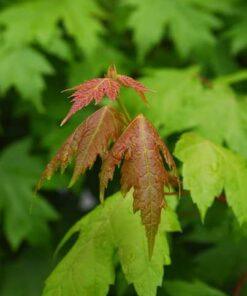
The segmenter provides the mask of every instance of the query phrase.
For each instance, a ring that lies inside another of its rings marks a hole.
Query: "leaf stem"
[[[131,122],[131,118],[127,109],[122,101],[120,97],[118,97],[117,101],[120,108],[124,114],[125,117],[127,122],[129,122],[127,123]]]
[[[240,296],[242,288],[244,287],[247,282],[247,272],[243,274],[238,281],[234,290],[233,293],[234,296]]]

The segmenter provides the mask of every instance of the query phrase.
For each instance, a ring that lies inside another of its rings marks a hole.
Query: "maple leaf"
[[[5,94],[10,88],[14,86],[25,99],[30,101],[36,106],[39,111],[43,111],[43,106],[41,100],[41,94],[45,87],[44,75],[50,75],[54,74],[54,70],[50,63],[37,51],[27,46],[28,47],[24,47],[12,49],[7,47],[0,47],[0,89],[1,93]],[[30,77],[32,77],[32,83],[30,83]]]
[[[164,265],[170,264],[170,257],[169,246],[167,238],[167,232],[181,231],[180,225],[175,212],[168,206],[162,214],[161,223],[157,236],[156,247],[152,256],[152,260],[148,260],[147,247],[141,242],[145,241],[145,232],[140,222],[140,217],[131,213],[131,192],[127,198],[123,199],[119,192],[106,199],[104,206],[98,206],[87,215],[82,217],[68,232],[59,244],[57,251],[61,250],[74,234],[78,234],[77,238],[73,246],[57,266],[46,281],[43,296],[60,295],[73,295],[73,291],[77,291],[75,295],[108,295],[109,286],[114,284],[115,280],[115,268],[116,264],[120,264],[125,277],[128,283],[133,285],[136,291],[137,295],[143,296],[147,295],[152,296],[156,295],[157,286],[161,286],[164,272]]]
[[[91,101],[95,100],[96,103],[98,103],[102,100],[104,96],[108,96],[110,100],[115,100],[119,92],[120,87],[119,83],[109,78],[97,78],[87,81],[80,85],[75,87],[75,92],[71,95],[73,104],[70,110],[67,115],[62,122],[61,125],[65,124],[72,115],[79,110],[88,105]]]
[[[139,95],[145,103],[147,102],[146,98],[144,94],[147,90],[147,89],[143,84],[128,76],[124,75],[119,75],[118,74],[117,79],[120,83],[126,87],[129,87],[134,89]]]
[[[65,0],[39,0],[35,1],[23,1],[19,3],[10,3],[0,10],[0,24],[3,29],[1,33],[2,42],[0,48],[0,91],[4,93],[13,86],[19,92],[24,99],[27,99],[35,105],[40,112],[44,110],[41,99],[42,92],[45,87],[44,76],[55,72],[47,57],[43,53],[31,48],[32,44],[37,46],[34,48],[41,48],[47,52],[52,54],[67,61],[71,59],[71,55],[69,43],[63,37],[65,33],[74,39],[79,48],[88,56],[99,47],[101,43],[99,36],[104,30],[99,18],[104,17],[104,10],[93,0],[76,0],[72,2]],[[33,77],[31,84],[29,77]],[[40,19],[44,20],[41,24]]]
[[[197,48],[205,45],[210,46],[214,44],[216,40],[212,30],[220,28],[222,24],[220,18],[215,14],[220,11],[216,7],[209,12],[206,4],[202,1],[198,4],[199,1],[191,0],[186,1],[180,0],[176,1],[164,0],[158,0],[154,1],[146,0],[128,0],[124,3],[135,8],[131,12],[128,24],[129,28],[133,30],[133,37],[138,50],[139,58],[143,59],[150,49],[159,42],[163,38],[164,34],[169,36],[173,41],[178,51],[182,57],[186,57]]]
[[[103,156],[107,150],[111,140],[115,141],[120,136],[124,122],[121,114],[111,107],[105,106],[100,109],[90,116],[80,125],[74,131],[65,142],[54,157],[48,164],[39,181],[37,186],[37,190],[40,189],[45,179],[50,179],[55,171],[60,167],[62,172],[65,170],[69,163],[74,158],[76,158],[74,172],[69,186],[72,186],[79,176],[79,175],[84,173],[87,168],[91,168],[95,161],[98,155]]]
[[[63,35],[60,26],[62,21],[63,26],[62,26],[68,35],[74,39],[76,43],[83,51],[88,56],[90,56],[91,52],[96,49],[101,42],[99,36],[104,30],[100,20],[105,14],[104,10],[93,0],[74,0],[73,2],[65,0],[56,0],[52,1],[46,0],[38,0],[36,1],[26,1],[7,6],[2,9],[0,13],[0,23],[4,26],[3,35],[4,41],[14,46],[19,46],[25,44],[39,43],[39,44],[49,51],[50,43],[54,38],[57,39],[59,34]],[[41,18],[45,21],[43,23],[39,22]]]
[[[235,19],[232,26],[227,33],[228,37],[230,38],[232,43],[231,46],[232,52],[233,54],[237,54],[247,48],[247,40],[246,36],[247,28],[247,20],[246,13],[247,5],[245,4],[241,4],[243,5],[239,5],[238,9],[235,14]]]
[[[102,100],[105,95],[111,100],[116,100],[119,93],[120,87],[121,85],[127,87],[133,88],[138,94],[145,103],[146,101],[145,94],[148,90],[144,85],[130,77],[125,75],[121,75],[117,73],[115,65],[108,68],[107,74],[105,78],[96,78],[85,82],[68,90],[76,90],[71,96],[73,105],[64,119],[60,125],[63,125],[69,120],[72,115],[95,100],[96,104]]]
[[[129,125],[117,141],[106,157],[103,163],[100,175],[100,198],[103,200],[105,189],[110,179],[112,179],[115,168],[121,161],[124,158],[122,169],[121,186],[124,196],[134,186],[134,202],[133,206],[134,212],[140,210],[142,221],[145,226],[149,249],[149,254],[151,258],[153,250],[155,238],[160,221],[161,209],[165,206],[164,195],[164,185],[169,186],[176,169],[174,161],[167,148],[152,125],[147,120],[143,115],[138,115]],[[164,166],[162,156],[163,156],[168,166],[174,173],[170,175]]]
[[[226,195],[226,200],[240,224],[247,223],[247,207],[246,196],[247,186],[246,182],[247,176],[247,164],[245,159],[227,149],[213,143],[193,133],[188,133],[183,135],[176,145],[175,152],[176,157],[183,162],[183,181],[184,189],[190,190],[193,202],[196,203],[200,212],[202,220],[204,220],[207,210],[213,203],[215,197],[220,195],[224,191]]]

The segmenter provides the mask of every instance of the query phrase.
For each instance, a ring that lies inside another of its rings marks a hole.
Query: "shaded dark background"
[[[247,64],[247,2],[243,0],[186,0],[129,0],[125,1],[107,0],[42,0],[37,1],[1,0],[0,5],[0,141],[1,145],[0,166],[0,296],[31,296],[40,295],[46,278],[56,263],[52,258],[55,247],[69,228],[98,203],[98,176],[100,161],[70,190],[66,188],[71,174],[69,169],[63,177],[58,175],[41,190],[39,197],[33,198],[33,189],[44,166],[73,128],[97,107],[91,106],[80,112],[62,129],[59,125],[70,106],[67,94],[59,92],[92,77],[104,75],[109,64],[114,63],[121,72],[137,78],[148,75],[148,69],[180,69],[182,74],[189,66],[198,66],[202,84],[209,88],[214,79],[234,76],[230,87],[238,101],[243,105],[243,116],[246,120]],[[189,196],[181,200],[178,213],[184,232],[171,237],[172,265],[166,269],[165,278],[188,281],[197,279],[230,295],[242,285],[240,295],[247,295],[247,287],[243,280],[247,275],[247,238],[224,202],[216,201],[206,217],[205,226],[201,224],[198,213]],[[111,295],[135,295],[133,290],[119,275],[117,284],[109,290]],[[168,134],[162,133],[171,150],[185,127],[174,129]],[[128,104],[131,114],[135,114],[141,101],[137,100]],[[171,122],[161,116],[157,126],[161,131]],[[247,137],[246,131],[244,141],[236,144],[236,151],[242,151]],[[108,190],[109,194],[119,189],[116,179]],[[161,115],[163,106],[153,103],[147,113],[152,114],[152,108],[160,108]],[[172,287],[167,290],[160,288],[158,293],[172,295]],[[205,295],[192,293],[190,287],[179,295]],[[218,120],[217,113],[212,116],[212,108],[209,120]],[[174,81],[174,90],[184,81]],[[193,88],[187,92],[193,97]],[[152,93],[147,98],[152,101]],[[172,114],[171,118],[176,118],[176,114]],[[226,122],[232,119],[224,118]],[[237,243],[233,243],[237,236]]]

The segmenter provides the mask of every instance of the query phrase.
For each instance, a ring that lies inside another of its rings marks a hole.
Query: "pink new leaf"
[[[144,85],[130,77],[125,75],[121,75],[117,73],[115,66],[110,66],[108,69],[107,74],[105,78],[96,78],[85,82],[71,89],[75,91],[71,96],[73,105],[64,119],[60,125],[64,125],[71,117],[75,113],[92,102],[94,100],[96,104],[100,102],[105,95],[111,100],[116,100],[119,94],[120,86],[128,87],[134,89],[142,99],[146,103],[145,92],[149,91]]]
[[[72,115],[81,109],[86,106],[94,100],[98,104],[103,98],[105,96],[109,97],[111,100],[115,100],[118,95],[120,87],[119,83],[109,78],[98,78],[89,80],[84,83],[77,86],[72,89],[76,91],[71,95],[73,104],[70,110],[60,125],[64,125],[69,119]]]

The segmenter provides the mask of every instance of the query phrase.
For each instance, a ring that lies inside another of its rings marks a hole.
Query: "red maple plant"
[[[119,94],[121,86],[133,88],[145,103],[146,101],[145,94],[148,90],[144,85],[130,77],[118,74],[116,70],[115,66],[110,66],[106,75],[104,78],[98,78],[87,81],[73,88],[74,92],[71,96],[73,105],[61,125],[67,122],[70,117],[76,112],[86,106],[94,100],[98,103],[106,96],[111,100],[119,102],[120,111],[108,106],[102,107],[80,124],[68,138],[51,161],[49,162],[40,179],[36,189],[40,189],[45,179],[50,179],[55,171],[60,168],[62,173],[71,161],[75,158],[75,165],[73,175],[69,186],[73,185],[80,175],[93,165],[98,155],[102,158],[102,166],[100,174],[100,199],[103,203],[104,196],[104,192],[109,182],[113,177],[115,166],[122,163],[121,170],[121,190],[124,196],[132,187],[134,190],[134,195],[133,208],[134,212],[140,210],[142,222],[145,227],[148,244],[149,255],[151,259],[154,246],[155,238],[160,221],[161,211],[166,205],[164,187],[179,186],[179,180],[176,173],[176,167],[173,159],[166,146],[153,126],[142,114],[137,115],[133,120],[131,120],[125,107],[119,100]]]

